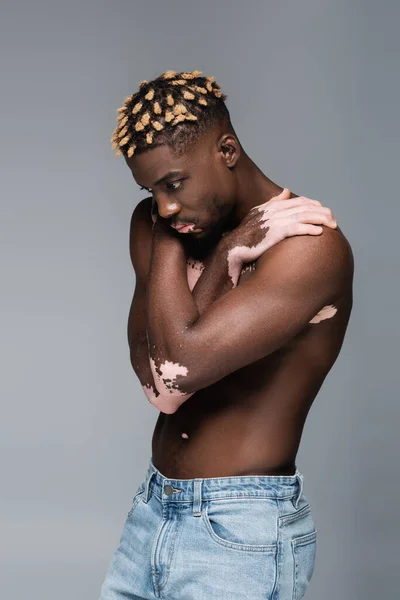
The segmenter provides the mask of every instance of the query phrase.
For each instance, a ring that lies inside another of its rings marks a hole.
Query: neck
[[[196,258],[203,259],[218,243],[222,236],[237,227],[246,215],[253,207],[264,203],[281,192],[283,188],[275,183],[263,174],[257,166],[242,149],[240,159],[235,167],[237,182],[237,189],[233,204],[232,210],[224,223],[207,237],[207,239],[193,240],[188,236],[183,236],[183,244],[188,247],[188,254]],[[292,193],[291,197],[297,196]]]
[[[275,183],[262,173],[258,167],[242,149],[242,153],[237,165],[237,191],[234,208],[232,212],[232,224],[236,227],[253,207],[264,203],[281,192],[283,188]]]

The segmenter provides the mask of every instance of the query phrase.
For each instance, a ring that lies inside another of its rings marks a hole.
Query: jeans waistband
[[[178,502],[193,503],[193,515],[200,515],[201,501],[219,498],[244,497],[255,497],[288,498],[292,499],[296,508],[303,492],[303,476],[297,467],[294,475],[251,475],[185,479],[169,478],[162,474],[154,465],[150,459],[144,483],[144,501],[148,502],[150,490],[160,497],[163,503]]]

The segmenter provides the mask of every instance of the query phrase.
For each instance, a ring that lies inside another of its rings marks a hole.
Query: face
[[[240,145],[234,134],[224,133],[218,128],[202,136],[191,150],[177,158],[168,146],[163,145],[125,159],[137,184],[151,194],[157,205],[159,217],[177,226],[187,223],[194,223],[196,228],[202,231],[179,234],[195,247],[204,248],[215,245],[225,230],[229,230],[236,201],[236,176],[234,168],[240,153]]]

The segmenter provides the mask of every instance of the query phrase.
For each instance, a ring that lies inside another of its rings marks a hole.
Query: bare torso
[[[152,440],[152,461],[165,476],[179,478],[211,477],[254,474],[267,475],[294,474],[296,467],[296,457],[307,414],[326,376],[336,359],[342,345],[352,306],[352,291],[350,283],[348,289],[341,289],[335,302],[318,313],[303,331],[282,348],[258,361],[235,372],[214,384],[197,392],[173,414],[159,413]],[[202,264],[189,257],[187,263],[189,287],[193,288],[203,268],[207,268],[207,258]],[[253,276],[257,261],[244,267],[238,285]],[[347,242],[338,228],[339,235]]]

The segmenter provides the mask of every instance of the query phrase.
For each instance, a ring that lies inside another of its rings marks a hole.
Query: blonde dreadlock
[[[167,71],[152,81],[143,80],[139,84],[139,91],[126,98],[122,107],[117,109],[117,125],[111,139],[113,148],[117,156],[123,154],[128,157],[157,145],[167,144],[178,154],[186,151],[199,135],[213,127],[217,123],[224,119],[230,124],[229,112],[225,104],[226,97],[213,76],[203,77],[201,71],[183,72]],[[188,126],[187,121],[193,122]]]

